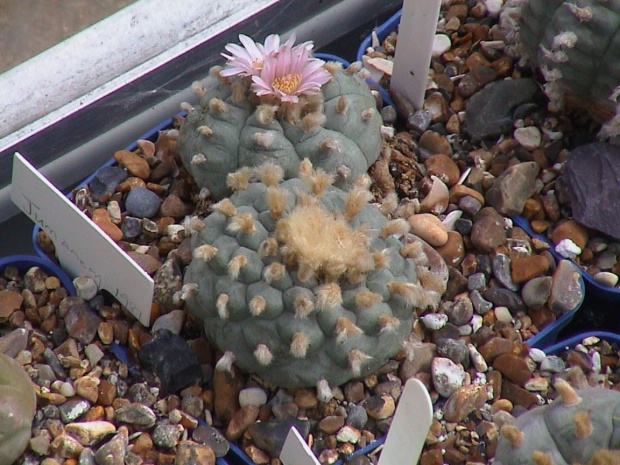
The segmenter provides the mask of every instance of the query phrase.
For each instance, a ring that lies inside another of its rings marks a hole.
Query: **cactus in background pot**
[[[273,385],[288,388],[313,386],[323,379],[332,385],[339,385],[352,378],[365,376],[376,370],[398,351],[411,329],[415,309],[437,306],[447,283],[447,267],[432,248],[407,235],[408,223],[403,219],[390,220],[375,206],[367,203],[373,197],[368,190],[370,180],[367,175],[360,177],[347,192],[331,185],[335,176],[314,168],[306,158],[300,165],[299,177],[283,181],[283,168],[270,162],[254,169],[244,168],[228,177],[237,192],[213,206],[213,212],[204,220],[204,228],[192,237],[193,258],[185,273],[183,291],[186,307],[203,321],[207,338],[225,353],[216,366],[221,370],[230,370],[233,362],[242,370],[256,374]]]
[[[501,435],[496,451],[494,463],[498,465],[563,465],[582,464],[599,465],[620,463],[620,392],[596,387],[575,391],[565,380],[558,380],[555,385],[560,397],[550,404],[535,408],[519,416],[512,425],[503,425],[500,430]]]
[[[201,98],[198,106],[188,108],[188,114],[180,129],[179,148],[184,164],[199,186],[209,188],[214,199],[218,200],[231,193],[226,182],[226,175],[244,166],[255,167],[269,159],[281,166],[287,179],[295,176],[301,160],[307,157],[316,167],[337,175],[336,185],[342,187],[351,185],[353,179],[365,172],[378,157],[381,145],[380,129],[382,120],[376,109],[376,103],[365,81],[357,75],[354,66],[344,71],[339,63],[326,63],[311,56],[311,42],[292,46],[294,37],[281,46],[277,35],[268,36],[264,45],[255,43],[246,36],[239,36],[245,47],[233,44],[226,46],[231,55],[223,55],[229,60],[226,68],[216,67],[211,71],[219,80],[218,86],[208,89],[197,83],[193,88]]]
[[[0,464],[9,465],[15,462],[25,450],[31,437],[31,424],[36,411],[36,395],[31,381],[21,365],[11,358],[0,353]]]
[[[509,0],[505,6],[503,23],[510,35],[514,26],[518,29],[519,52],[527,58],[535,68],[539,68],[545,80],[544,89],[550,99],[550,110],[555,111],[563,108],[565,101],[575,106],[586,108],[596,120],[604,122],[599,137],[608,137],[620,133],[620,119],[617,99],[620,89],[620,1],[586,0],[577,1],[561,0]]]

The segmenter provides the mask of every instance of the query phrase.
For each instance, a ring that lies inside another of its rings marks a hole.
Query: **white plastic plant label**
[[[145,326],[150,326],[154,281],[145,271],[125,254],[121,248],[102,231],[22,156],[16,152],[13,159],[12,183],[10,196],[12,201],[53,240],[61,266],[72,276],[90,276],[96,281],[98,288],[107,290]]]
[[[417,110],[421,109],[427,84],[429,69],[439,12],[442,0],[404,0],[399,30],[399,35],[395,51],[393,72],[390,82],[392,88],[407,97]]]
[[[379,461],[379,465],[416,465],[419,460],[425,440],[433,418],[433,409],[430,397],[426,388],[419,380],[413,378],[408,380],[402,393],[383,447]]]
[[[296,428],[292,427],[289,431],[280,455],[280,459],[284,465],[320,465],[320,462],[316,458],[308,445],[299,433]]]

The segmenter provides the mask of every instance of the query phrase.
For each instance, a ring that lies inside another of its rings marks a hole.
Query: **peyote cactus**
[[[375,206],[367,203],[372,196],[368,190],[368,175],[361,176],[348,192],[330,185],[334,176],[313,168],[307,159],[300,164],[299,177],[283,181],[283,169],[271,162],[252,170],[245,168],[233,175],[238,192],[212,206],[214,211],[204,221],[204,228],[192,237],[193,258],[185,273],[183,295],[187,308],[204,322],[206,335],[224,354],[216,366],[221,370],[230,370],[233,362],[242,370],[257,374],[272,385],[288,388],[312,386],[322,380],[336,386],[352,378],[364,376],[377,369],[398,351],[410,331],[415,308],[437,307],[447,283],[447,268],[428,256],[434,251],[419,240],[401,241],[409,225],[402,219],[390,220]]]
[[[219,85],[208,90],[198,83],[193,88],[201,98],[199,105],[188,109],[187,116],[180,129],[179,148],[184,164],[199,186],[208,188],[213,198],[218,200],[231,193],[226,183],[228,174],[242,167],[255,167],[270,159],[283,167],[285,179],[294,177],[302,159],[307,158],[317,167],[339,175],[335,182],[340,187],[350,186],[353,179],[365,172],[378,157],[381,145],[380,129],[382,120],[376,109],[375,100],[364,80],[355,73],[360,70],[353,67],[343,70],[339,63],[325,63],[312,57],[310,53],[311,45],[306,43],[291,48],[291,41],[278,48],[279,37],[275,46],[267,41],[264,47],[241,35],[247,50],[234,44],[227,47],[235,56],[224,55],[229,59],[230,68],[215,67],[212,72],[219,80]]]
[[[25,450],[31,436],[31,424],[36,411],[36,395],[31,381],[21,365],[11,358],[0,353],[0,465],[10,465],[16,461]]]
[[[555,385],[560,397],[550,404],[532,409],[518,417],[512,425],[503,425],[500,430],[501,435],[496,451],[494,465],[568,465],[581,464],[599,465],[620,463],[620,392],[596,387],[575,391],[565,380],[559,380]]]
[[[512,11],[505,16],[516,13],[520,15],[518,40],[522,53],[529,59],[532,65],[540,69],[546,82],[544,88],[550,100],[550,109],[554,111],[563,108],[565,99],[575,106],[585,107],[598,121],[605,122],[599,136],[606,137],[620,133],[620,118],[617,114],[617,99],[620,87],[620,2],[613,0],[508,0],[507,5]],[[511,6],[516,3],[522,5],[520,11]]]

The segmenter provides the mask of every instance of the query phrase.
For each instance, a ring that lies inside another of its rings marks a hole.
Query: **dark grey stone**
[[[251,425],[247,430],[250,436],[258,447],[269,454],[272,457],[278,457],[280,454],[288,433],[291,427],[295,427],[303,438],[307,440],[310,430],[310,422],[306,420],[291,418],[292,419],[274,420],[270,420],[263,422],[258,422]]]
[[[513,113],[518,106],[533,101],[538,90],[538,86],[534,80],[527,78],[506,79],[490,83],[478,92],[471,96],[466,107],[465,128],[474,140],[497,137],[503,134],[508,134],[513,126]]]
[[[134,187],[128,194],[125,201],[125,207],[128,214],[138,218],[151,218],[155,216],[159,210],[160,206],[160,199],[158,195],[148,189],[141,187]]]
[[[573,218],[580,223],[589,228],[595,229],[616,239],[620,239],[620,217],[617,206],[617,200],[620,196],[620,147],[605,142],[596,142],[578,147],[571,151],[564,166],[561,181],[571,205]]]
[[[188,386],[198,384],[202,378],[202,370],[196,355],[185,340],[166,329],[156,330],[152,339],[140,349],[139,357],[146,368],[152,370],[160,379],[163,394],[175,393]]]
[[[128,175],[126,170],[124,168],[117,166],[110,166],[99,169],[90,183],[89,188],[94,198],[98,198],[101,196],[110,195],[115,192],[117,186],[126,179]]]

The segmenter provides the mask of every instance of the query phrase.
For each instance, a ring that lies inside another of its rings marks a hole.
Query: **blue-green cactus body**
[[[209,188],[214,199],[218,200],[231,193],[226,183],[228,174],[242,167],[254,167],[271,160],[283,168],[285,179],[295,177],[301,160],[307,158],[317,167],[331,173],[340,173],[335,185],[341,187],[350,186],[353,179],[364,173],[378,157],[381,146],[380,126],[382,121],[366,81],[333,65],[331,81],[321,87],[321,94],[299,103],[276,106],[264,104],[249,91],[247,81],[234,78],[206,91],[199,104],[189,112],[180,130],[179,148],[184,164],[199,186]]]
[[[578,402],[567,402],[561,397],[550,404],[535,408],[519,416],[513,425],[517,429],[507,433],[504,426],[497,448],[494,463],[498,465],[536,465],[547,464],[562,465],[604,463],[619,463],[615,461],[608,462],[598,461],[597,456],[606,457],[610,456],[620,459],[618,452],[609,452],[620,449],[620,392],[596,387],[572,391],[579,398]]]
[[[420,260],[422,247],[407,246],[394,235],[404,221],[391,222],[374,206],[364,201],[355,208],[348,193],[336,187],[326,187],[319,193],[313,193],[312,183],[294,177],[270,188],[261,182],[251,182],[248,187],[221,201],[205,220],[205,227],[193,237],[194,258],[186,270],[184,283],[197,289],[186,301],[186,307],[203,321],[207,338],[225,353],[233,355],[236,366],[280,387],[314,386],[322,378],[334,386],[375,371],[401,348],[401,344],[410,332],[415,309],[437,305],[447,282],[447,268],[429,270],[428,261]],[[424,289],[417,278],[420,272],[427,276],[437,272],[435,289]],[[354,187],[352,191],[364,197],[365,189]],[[414,248],[418,251],[415,257],[408,255]]]

